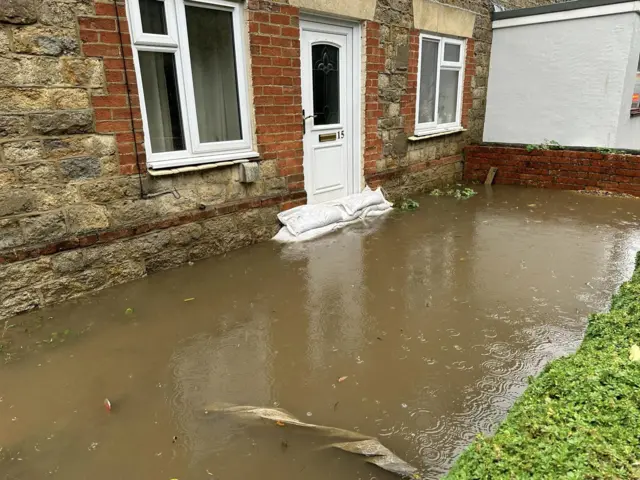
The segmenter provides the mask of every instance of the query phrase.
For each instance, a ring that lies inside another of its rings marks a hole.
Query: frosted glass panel
[[[441,124],[451,123],[456,121],[457,99],[459,71],[447,70],[442,70],[440,74],[440,84],[438,102],[438,123]]]

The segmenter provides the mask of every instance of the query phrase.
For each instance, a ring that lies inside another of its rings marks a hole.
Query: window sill
[[[462,127],[456,127],[458,128],[443,130],[436,130],[428,132],[422,133],[416,133],[415,135],[408,138],[409,141],[419,141],[432,138],[458,133],[466,131],[466,129]]]
[[[240,163],[244,163],[259,157],[258,152],[248,151],[243,152],[238,152],[231,154],[200,157],[192,157],[188,159],[172,160],[167,160],[159,162],[149,162],[148,167],[149,174],[153,176],[159,176],[183,173],[224,167]]]

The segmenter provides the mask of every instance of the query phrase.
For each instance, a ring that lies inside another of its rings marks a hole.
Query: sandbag
[[[250,419],[260,419],[272,421],[274,425],[278,424],[291,425],[308,429],[327,436],[334,436],[349,440],[329,444],[330,447],[366,457],[365,461],[403,478],[422,479],[416,468],[407,463],[381,444],[377,439],[354,431],[302,422],[284,409],[233,405],[219,403],[213,404],[206,408],[205,412],[221,412],[235,415],[241,418]]]
[[[302,205],[278,214],[278,218],[284,226],[273,238],[273,240],[285,243],[305,241],[321,236],[367,218],[380,216],[392,209],[392,204],[386,200],[380,188],[374,191],[367,186],[363,192],[351,195],[335,201],[314,205]]]

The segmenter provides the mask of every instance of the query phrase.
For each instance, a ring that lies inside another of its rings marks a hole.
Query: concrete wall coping
[[[367,20],[374,20],[376,5],[376,0],[290,0],[290,4],[299,8],[319,13],[329,13],[333,15],[341,16],[354,19]]]
[[[439,3],[429,0],[413,0],[414,22],[415,28],[419,30],[452,36],[467,38],[472,38],[474,29],[476,16],[473,12],[459,8]]]

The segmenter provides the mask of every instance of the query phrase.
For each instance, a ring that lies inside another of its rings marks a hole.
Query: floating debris
[[[419,207],[419,203],[413,200],[408,198],[403,200],[399,203],[399,209],[405,211],[410,211],[415,210]]]
[[[468,187],[462,188],[461,184],[456,186],[456,187],[443,191],[439,189],[435,189],[430,192],[430,196],[451,196],[457,199],[466,199],[477,194],[478,193],[474,190]]]
[[[422,478],[417,469],[400,458],[379,442],[376,438],[367,436],[353,431],[302,422],[288,412],[282,409],[266,408],[250,406],[240,406],[219,403],[209,406],[206,410],[210,412],[215,411],[223,413],[233,414],[246,419],[264,419],[310,429],[326,435],[350,439],[349,441],[329,444],[330,447],[366,457],[366,461],[380,468],[404,478],[410,478],[418,480]]]

